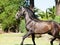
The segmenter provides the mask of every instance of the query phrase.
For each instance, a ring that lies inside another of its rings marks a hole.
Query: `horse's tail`
[[[59,33],[60,31],[60,23],[56,23],[56,26],[58,27]]]
[[[59,24],[59,31],[60,29],[60,22]]]
[[[58,37],[60,40],[60,23],[56,24],[58,25],[58,30],[59,32],[58,31],[59,35]]]
[[[54,21],[53,21],[55,25],[54,26],[59,29],[58,30],[60,33],[60,23],[58,23]]]

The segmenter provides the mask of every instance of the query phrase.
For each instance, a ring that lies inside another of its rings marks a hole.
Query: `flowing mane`
[[[35,21],[40,21],[33,11],[29,8],[27,7],[23,7],[28,11],[29,15],[29,18]]]

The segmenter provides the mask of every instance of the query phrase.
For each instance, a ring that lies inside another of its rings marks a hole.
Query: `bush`
[[[20,27],[19,26],[20,32],[24,33],[22,32],[26,32],[25,24],[25,20],[21,20]]]
[[[16,24],[15,16],[17,11],[20,5],[21,6],[22,5],[24,0],[1,0],[0,3],[0,10],[1,8],[0,13],[0,21],[2,24],[2,28],[3,30],[10,27],[11,26],[15,24]]]
[[[54,20],[55,21],[59,23],[60,23],[60,16],[56,16]]]

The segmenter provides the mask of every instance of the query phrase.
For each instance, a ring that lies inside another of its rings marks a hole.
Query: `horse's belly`
[[[51,28],[49,25],[39,25],[35,27],[35,33],[44,33],[48,32]]]
[[[37,29],[36,28],[35,33],[45,33],[49,31],[48,28],[44,28],[46,29]]]

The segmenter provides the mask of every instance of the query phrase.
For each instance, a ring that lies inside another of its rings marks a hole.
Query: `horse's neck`
[[[30,20],[28,12],[25,16],[25,21],[27,25],[29,22],[31,22],[31,18]]]
[[[25,15],[25,20],[26,24],[31,23],[29,22],[36,20],[34,21],[38,21],[39,20],[35,19],[33,15],[34,15],[32,11],[28,10],[26,10]]]

